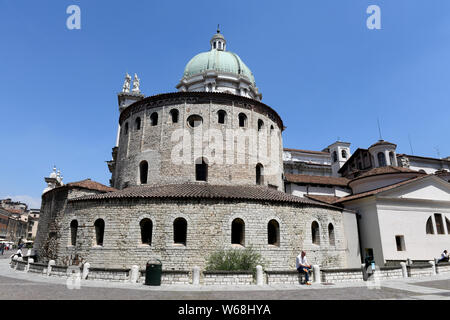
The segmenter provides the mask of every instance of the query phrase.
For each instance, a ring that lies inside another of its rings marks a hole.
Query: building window
[[[195,168],[196,174],[196,181],[207,181],[208,171],[208,165],[205,159],[206,158],[200,158],[196,160]]]
[[[187,221],[183,218],[176,218],[173,225],[174,240],[174,244],[179,244],[186,245],[187,233]]]
[[[329,242],[330,246],[335,246],[335,236],[334,227],[332,223],[331,222],[328,226],[328,230]]]
[[[140,183],[143,184],[147,184],[148,174],[148,162],[144,160],[144,161],[141,162],[139,166],[140,176]]]
[[[337,152],[335,151],[333,151],[333,157],[332,155],[333,159],[333,163],[337,162],[338,157],[337,156]]]
[[[434,234],[434,230],[433,226],[432,217],[429,217],[426,224],[426,234]]]
[[[264,169],[262,164],[258,163],[256,166],[256,184],[258,185],[262,185],[264,184],[263,180],[263,176],[264,172],[263,171]]]
[[[96,245],[101,246],[103,246],[104,232],[105,224],[103,219],[97,219],[94,224],[95,229],[96,241]]]
[[[152,221],[149,219],[147,218],[143,218],[140,223],[141,235],[141,240],[142,244],[146,244],[151,245],[152,237]]]
[[[246,127],[247,125],[247,117],[244,113],[240,113],[238,116],[239,122],[239,127]]]
[[[389,154],[390,165],[393,166],[395,165],[395,157],[394,152],[391,151]]]
[[[313,244],[320,245],[320,235],[319,224],[315,221],[314,221],[311,226],[311,230],[312,242]]]
[[[141,119],[139,116],[137,119],[136,117],[135,124],[135,128],[137,131],[140,130],[141,126]]]
[[[341,152],[342,158],[346,159],[347,158],[347,154],[346,150],[342,150]]]
[[[244,246],[245,244],[245,224],[243,220],[239,218],[237,218],[232,221],[231,232],[232,230],[231,241],[232,244],[236,244]]]
[[[383,167],[386,166],[386,161],[385,154],[382,152],[380,152],[377,154],[379,167]]]
[[[73,220],[70,225],[71,233],[71,245],[74,246],[76,245],[77,235],[78,224],[77,220]]]
[[[258,131],[261,131],[264,127],[264,123],[260,118],[258,121]]]
[[[445,234],[445,232],[443,222],[442,215],[440,214],[436,214],[434,215],[435,219],[437,234]]]
[[[127,135],[128,133],[128,122],[125,123],[125,127],[124,134]]]
[[[274,130],[274,128],[272,124],[270,127],[270,134],[273,134]]]
[[[450,235],[450,220],[447,218],[445,218],[447,230],[447,231]]]
[[[188,125],[192,128],[198,127],[198,126],[202,125],[203,120],[201,116],[197,115],[192,115],[188,117],[187,120]]]
[[[151,126],[155,126],[158,125],[158,113],[155,112],[151,114],[150,119]]]
[[[217,112],[218,118],[218,123],[221,124],[225,124],[226,118],[226,112],[224,110],[220,110]]]
[[[268,224],[268,244],[270,245],[279,246],[280,244],[280,236],[279,223],[275,220],[270,220]]]
[[[397,251],[406,251],[405,243],[403,235],[399,235],[395,236]]]
[[[179,113],[180,112],[176,109],[172,109],[170,112],[170,116],[171,116],[172,123],[178,123]]]

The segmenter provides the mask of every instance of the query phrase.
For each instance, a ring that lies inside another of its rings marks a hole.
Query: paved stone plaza
[[[69,289],[64,278],[48,277],[10,269],[8,255],[0,256],[0,300],[19,299],[31,299],[54,300],[67,299],[71,300],[118,299],[142,300],[149,299],[178,300],[257,300],[261,299],[270,300],[355,300],[450,300],[450,274],[434,276],[421,279],[405,279],[386,281],[381,281],[378,287],[368,287],[366,283],[315,284],[311,286],[292,285],[236,286],[215,286],[169,285],[157,287],[151,287],[140,284],[115,283],[106,281],[82,280],[80,289]]]

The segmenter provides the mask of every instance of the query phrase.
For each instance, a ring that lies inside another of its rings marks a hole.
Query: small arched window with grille
[[[328,227],[328,231],[329,241],[330,246],[334,246],[335,244],[335,232],[334,227],[332,223],[329,223]]]
[[[264,172],[264,168],[262,164],[258,163],[256,166],[256,184],[259,185],[263,185],[264,183],[263,178]]]
[[[268,226],[268,244],[270,245],[279,246],[280,244],[280,230],[279,223],[275,220],[273,219],[269,221]]]
[[[174,220],[173,226],[174,244],[177,244],[186,245],[187,237],[187,221],[183,218],[178,218]]]
[[[247,117],[244,113],[240,113],[238,116],[239,122],[239,127],[246,127],[247,125]]]
[[[151,114],[150,118],[150,122],[151,126],[155,126],[158,125],[158,114],[159,113],[155,112]]]
[[[219,110],[217,113],[218,119],[218,123],[221,124],[225,124],[226,122],[226,112],[223,110]]]
[[[140,183],[143,184],[147,184],[148,176],[148,162],[144,160],[144,161],[141,162],[139,166],[140,179]]]
[[[140,223],[141,235],[141,240],[142,244],[146,244],[151,245],[152,239],[152,229],[153,225],[151,220],[147,218],[143,218]]]
[[[141,119],[139,116],[137,119],[136,117],[135,123],[135,127],[136,131],[139,131],[141,127]]]
[[[97,219],[94,224],[95,230],[95,244],[99,246],[103,246],[104,235],[105,223],[103,219]]]
[[[208,166],[207,162],[205,158],[200,158],[196,160],[195,167],[196,181],[205,181],[206,183],[208,176]]]
[[[311,230],[312,242],[313,244],[320,245],[320,234],[319,225],[317,221],[314,221],[311,226]]]
[[[78,222],[77,220],[72,220],[70,225],[71,235],[71,245],[74,246],[76,245],[77,238]]]
[[[170,112],[171,119],[172,123],[178,123],[179,113],[180,112],[176,109],[172,109]]]
[[[232,221],[231,232],[231,243],[234,244],[244,246],[245,244],[245,224],[243,220],[239,218],[237,218]]]
[[[261,131],[264,127],[264,122],[260,119],[258,119],[258,131]]]

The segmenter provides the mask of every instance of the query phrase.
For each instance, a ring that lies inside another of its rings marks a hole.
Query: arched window
[[[179,244],[186,245],[187,233],[187,221],[183,218],[176,218],[173,225],[174,241],[175,244]]]
[[[76,245],[77,236],[78,222],[77,220],[72,220],[70,225],[71,233],[71,245],[74,246]]]
[[[329,242],[330,246],[334,246],[335,244],[335,238],[334,227],[332,223],[331,222],[328,226],[328,228]]]
[[[434,230],[433,226],[432,217],[429,217],[426,224],[426,234],[434,234]]]
[[[217,112],[218,118],[218,123],[221,124],[225,124],[226,120],[226,112],[224,110],[220,110]]]
[[[172,123],[178,123],[179,113],[180,112],[176,109],[172,109],[170,112],[170,116],[171,116]]]
[[[270,134],[273,134],[274,130],[274,126],[272,124],[270,127]]]
[[[447,230],[447,234],[448,232],[450,235],[450,220],[447,218],[445,218]]]
[[[144,161],[141,162],[139,166],[140,176],[140,183],[143,184],[147,184],[148,174],[148,162],[144,160]]]
[[[260,119],[258,119],[258,131],[261,131],[262,130],[264,126],[264,122]]]
[[[337,162],[337,161],[338,156],[337,158],[337,152],[335,151],[333,151],[333,162]]]
[[[158,125],[158,114],[159,113],[155,112],[151,114],[150,118],[151,126],[155,126]]]
[[[244,113],[240,113],[238,116],[239,120],[239,127],[246,127],[247,125],[247,117]]]
[[[394,152],[391,151],[389,154],[390,164],[392,166],[396,165],[395,164],[395,157]]]
[[[311,226],[312,243],[318,245],[320,245],[320,235],[319,224],[315,221],[314,221]]]
[[[258,163],[256,166],[256,184],[259,185],[263,185],[263,176],[264,172],[263,171],[264,169],[262,164]]]
[[[208,173],[208,165],[205,158],[200,158],[196,160],[195,168],[196,174],[196,181],[207,181]]]
[[[124,134],[127,135],[128,133],[128,122],[126,122],[125,125]]]
[[[279,246],[280,244],[280,236],[279,223],[275,220],[270,220],[268,224],[268,244],[271,245]]]
[[[377,154],[379,167],[383,167],[386,166],[386,161],[385,154],[382,152],[380,152]]]
[[[244,246],[245,244],[245,224],[243,220],[239,218],[237,218],[232,221],[231,232],[232,230],[231,239],[231,243],[234,244],[238,244]]]
[[[141,235],[141,240],[142,244],[146,244],[151,245],[152,237],[152,226],[153,228],[152,221],[149,219],[147,218],[143,218],[140,223]]]
[[[346,150],[342,150],[341,152],[342,158],[346,159],[347,158],[347,154]]]
[[[94,224],[95,229],[96,241],[96,245],[101,246],[103,246],[104,232],[105,224],[103,219],[97,219]]]
[[[137,131],[140,130],[141,126],[141,119],[139,116],[137,119],[136,117],[135,124],[135,128]]]
[[[187,120],[188,125],[192,128],[198,127],[198,126],[202,125],[203,119],[201,116],[197,115],[192,115],[188,117]]]
[[[438,234],[445,234],[445,232],[443,222],[442,216],[443,215],[435,213],[437,214],[434,214],[436,227],[437,233]]]

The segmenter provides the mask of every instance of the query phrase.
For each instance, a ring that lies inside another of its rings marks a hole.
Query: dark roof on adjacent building
[[[311,154],[328,155],[329,157],[330,153],[329,152],[319,151],[308,150],[296,149],[288,148],[284,148],[283,151],[299,152]]]
[[[380,140],[370,146],[369,149],[375,146],[382,145],[392,145],[396,146],[396,144],[386,141],[382,140]]]
[[[364,173],[350,181],[354,181],[361,178],[372,176],[388,174],[409,173],[416,173],[417,175],[421,175],[425,174],[418,171],[407,168],[395,166],[383,166],[385,167],[380,167],[374,168]]]
[[[98,191],[104,192],[108,192],[117,191],[117,189],[110,187],[107,186],[95,181],[93,181],[90,179],[86,179],[76,182],[72,182],[65,185],[65,186],[70,187],[74,187],[81,188]]]
[[[350,180],[346,178],[342,177],[319,176],[308,175],[296,174],[286,174],[284,179],[288,182],[300,184],[309,184],[326,185],[341,186],[346,187]]]
[[[285,203],[292,203],[333,208],[337,208],[320,202],[287,194],[281,191],[261,186],[231,185],[213,185],[202,183],[186,183],[182,184],[157,185],[149,186],[135,186],[112,192],[101,194],[84,196],[79,198],[73,199],[70,201],[79,201],[100,200],[115,199],[138,198],[175,199],[216,199],[239,200],[248,200],[272,202]]]
[[[333,196],[321,195],[317,195],[305,194],[305,197],[314,200],[328,204],[333,204],[339,200],[340,198],[341,197]]]

